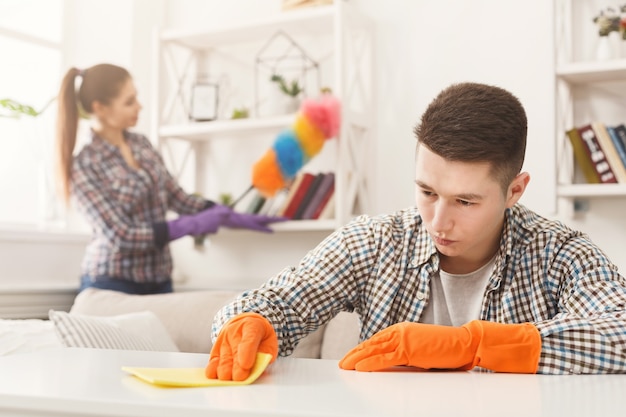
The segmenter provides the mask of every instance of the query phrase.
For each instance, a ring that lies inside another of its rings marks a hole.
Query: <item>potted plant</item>
[[[291,97],[296,97],[304,90],[299,84],[298,80],[294,79],[289,83],[286,82],[283,76],[274,73],[271,77],[271,81],[277,83],[281,91],[285,94]]]
[[[300,103],[300,97],[299,97],[304,90],[297,79],[294,79],[288,82],[282,75],[274,74],[270,78],[271,82],[276,84],[277,88],[275,91],[281,94],[273,94],[272,99],[273,103],[274,113],[280,114],[293,113],[298,110]]]

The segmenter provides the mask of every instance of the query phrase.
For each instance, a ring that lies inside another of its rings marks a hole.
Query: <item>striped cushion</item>
[[[107,317],[90,316],[60,311],[49,310],[49,318],[54,324],[55,332],[63,345],[69,347],[154,351],[179,351],[169,334],[156,315],[149,311],[145,311]]]

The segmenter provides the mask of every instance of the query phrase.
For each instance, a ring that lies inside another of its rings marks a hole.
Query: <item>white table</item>
[[[316,416],[421,416],[569,416],[626,416],[626,375],[548,376],[501,374],[474,372],[421,372],[401,370],[394,372],[363,373],[339,370],[336,361],[325,360],[280,358],[254,384],[246,386],[198,388],[161,388],[150,385],[123,372],[120,366],[159,367],[204,367],[209,355],[197,354],[124,351],[88,349],[60,349],[46,352],[16,354],[0,358],[0,416],[121,416],[128,417],[287,416],[291,417]]]

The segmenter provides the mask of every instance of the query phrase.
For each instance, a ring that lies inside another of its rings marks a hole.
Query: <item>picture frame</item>
[[[208,83],[197,83],[192,86],[189,119],[196,121],[211,121],[217,119],[218,114],[218,100],[219,88],[218,84]]]

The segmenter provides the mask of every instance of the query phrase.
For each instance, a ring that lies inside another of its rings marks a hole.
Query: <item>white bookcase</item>
[[[254,113],[255,101],[255,54],[270,37],[280,30],[297,41],[311,46],[313,58],[320,63],[323,87],[329,86],[342,104],[342,123],[338,137],[327,141],[322,152],[303,167],[303,171],[318,169],[335,171],[335,218],[330,220],[299,220],[278,224],[275,230],[331,230],[343,224],[356,214],[367,211],[370,204],[370,182],[368,176],[371,169],[372,145],[375,120],[374,107],[374,29],[371,21],[360,14],[351,4],[341,0],[336,0],[333,4],[280,12],[271,17],[257,20],[224,22],[223,26],[188,32],[165,30],[154,34],[153,90],[151,108],[155,109],[151,129],[168,167],[183,184],[186,179],[195,190],[210,198],[216,193],[229,192],[235,198],[251,184],[251,165],[272,145],[277,134],[294,123],[296,114],[265,116]],[[199,78],[209,76],[224,80],[242,97],[247,97],[247,106],[252,112],[250,119],[229,119],[228,110],[218,105],[218,118],[212,121],[194,122],[188,118],[191,87]],[[307,95],[313,98],[318,93],[309,91]]]
[[[626,184],[588,184],[581,175],[574,161],[573,152],[565,131],[594,121],[601,121],[608,124],[626,123],[626,114],[623,110],[626,97],[626,40],[621,48],[621,57],[599,61],[595,54],[599,37],[593,19],[608,3],[599,1],[555,0],[555,48],[556,120],[557,190],[558,206],[561,213],[572,217],[576,209],[585,206],[579,204],[591,199],[611,197],[626,198]],[[616,7],[622,3],[616,2],[612,5]]]

